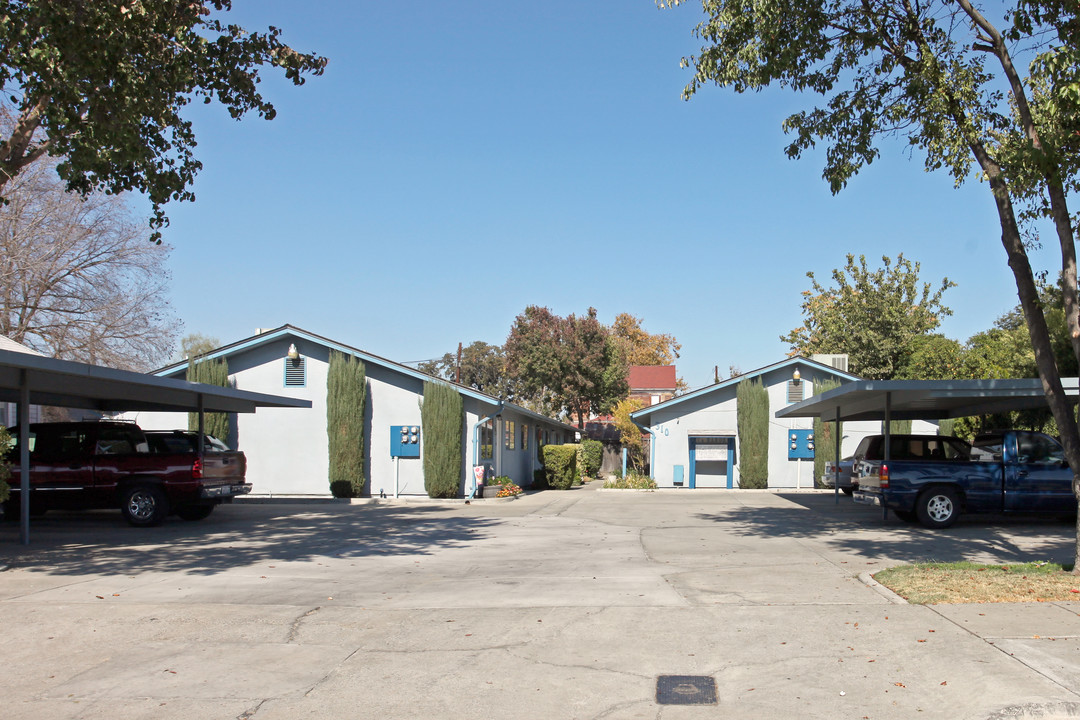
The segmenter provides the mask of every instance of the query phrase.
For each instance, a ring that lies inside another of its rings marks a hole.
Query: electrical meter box
[[[788,435],[788,455],[789,459],[812,459],[815,457],[814,446],[814,437],[812,429],[794,429],[787,431]]]
[[[390,430],[391,434],[390,441],[391,457],[420,457],[420,427],[416,425],[403,425],[401,426],[391,426]]]

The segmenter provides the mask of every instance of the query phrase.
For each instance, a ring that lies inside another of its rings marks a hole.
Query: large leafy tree
[[[586,413],[607,411],[627,393],[627,366],[622,346],[612,338],[610,331],[598,321],[595,308],[590,308],[582,318],[572,314],[564,318],[552,313],[548,308],[530,306],[516,318],[505,345],[507,371],[517,393],[516,399],[538,411],[553,414],[563,412],[575,416],[583,428]]]
[[[952,313],[941,301],[944,292],[954,285],[946,277],[936,290],[928,283],[919,282],[920,265],[899,255],[895,261],[883,256],[883,268],[870,269],[863,255],[857,261],[849,253],[845,267],[832,272],[833,286],[826,287],[819,283],[812,272],[806,274],[812,282],[812,290],[804,291],[802,308],[804,324],[780,338],[790,344],[791,354],[809,355],[815,353],[848,353],[851,372],[870,379],[888,379],[896,375],[911,347],[913,340],[937,328],[942,317]]]
[[[263,66],[278,67],[295,85],[303,84],[305,74],[321,75],[327,59],[296,51],[282,42],[280,29],[271,26],[266,32],[250,32],[221,18],[231,7],[231,0],[1,0],[0,5],[0,83],[6,99],[13,105],[11,130],[0,137],[0,190],[29,164],[46,154],[64,158],[59,171],[70,189],[85,194],[97,189],[114,193],[131,190],[143,192],[153,205],[152,227],[161,228],[167,221],[162,208],[170,200],[193,200],[190,184],[201,165],[194,157],[195,138],[190,121],[183,119],[182,110],[190,101],[220,102],[235,120],[251,111],[269,120],[276,115],[273,106],[257,91]]]
[[[658,365],[672,365],[679,356],[681,345],[673,335],[661,333],[655,334],[647,332],[642,326],[642,319],[628,313],[619,313],[611,327],[612,334],[625,349],[629,365],[653,366]]]
[[[510,385],[506,370],[505,354],[502,347],[481,341],[475,341],[461,349],[460,364],[456,353],[447,353],[438,359],[419,363],[418,369],[434,377],[457,382],[496,397],[506,397],[510,395]]]
[[[704,44],[699,55],[684,60],[696,73],[684,92],[687,97],[711,82],[741,92],[777,84],[800,93],[822,95],[824,105],[789,116],[784,127],[795,136],[786,151],[793,158],[822,141],[827,144],[824,176],[836,193],[864,166],[879,156],[881,139],[899,137],[924,153],[927,170],[946,170],[959,184],[973,174],[987,182],[1001,231],[1001,241],[1015,280],[1037,366],[1074,478],[1074,491],[1080,499],[1080,433],[1063,387],[1022,231],[1036,220],[1047,220],[1060,249],[1064,312],[1073,354],[1080,358],[1080,313],[1078,309],[1075,223],[1067,201],[1080,187],[1080,6],[1073,0],[1021,0],[1005,4],[1000,23],[967,0],[820,0],[800,4],[767,0],[702,0],[706,18],[696,29]],[[1075,571],[1080,574],[1080,517],[1078,513]],[[659,0],[662,5],[678,4],[686,0]]]

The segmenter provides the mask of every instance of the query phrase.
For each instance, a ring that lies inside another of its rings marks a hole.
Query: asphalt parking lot
[[[882,518],[880,512],[822,492],[714,491],[604,492],[593,486],[476,503],[288,504],[236,503],[195,524],[173,519],[157,529],[129,529],[116,512],[49,514],[33,522],[29,549],[19,545],[16,525],[0,526],[0,606],[3,610],[5,718],[235,718],[269,720],[304,718],[1080,718],[1080,602],[942,606],[910,606],[859,579],[888,565],[919,560],[1072,561],[1073,526],[1059,521],[964,518],[951,530],[936,532]],[[677,677],[659,696],[658,683]]]

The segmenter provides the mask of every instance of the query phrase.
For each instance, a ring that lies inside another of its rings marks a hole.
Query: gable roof
[[[418,380],[441,383],[452,387],[464,396],[495,407],[508,406],[519,412],[576,431],[576,427],[542,415],[466,386],[429,375],[421,371],[362,350],[324,337],[289,324],[281,326],[218,348],[198,357],[205,359],[223,358],[288,337],[304,340],[356,357],[362,360]],[[184,360],[159,369],[152,374],[159,376],[178,376],[186,374],[188,362]]]
[[[41,357],[45,357],[45,355],[25,345],[0,334],[0,350],[24,353]]]
[[[656,411],[669,409],[679,404],[714,393],[737,384],[744,380],[762,376],[768,373],[796,366],[834,376],[843,381],[857,381],[859,377],[813,360],[800,356],[797,356],[733,377],[721,382],[710,385],[661,403],[636,411],[630,415],[632,421],[639,424]]]
[[[673,364],[665,366],[629,366],[628,383],[631,393],[635,390],[668,389],[675,390],[677,386],[676,368]]]

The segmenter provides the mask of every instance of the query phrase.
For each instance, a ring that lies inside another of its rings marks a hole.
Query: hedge
[[[187,381],[201,383],[224,387],[232,387],[229,377],[228,361],[224,358],[213,360],[196,360],[192,357],[189,361],[186,376]],[[230,439],[230,423],[228,414],[219,412],[205,412],[203,432],[227,443]],[[193,431],[198,431],[198,413],[188,413],[188,430]]]
[[[757,378],[750,380],[742,380],[737,387],[737,417],[740,464],[739,487],[759,489],[768,487],[769,401],[768,392]]]
[[[451,386],[440,382],[425,382],[421,409],[422,425],[422,446],[425,490],[431,498],[457,498],[460,489],[463,463],[462,432],[464,420],[463,400],[461,394]]]
[[[577,465],[578,444],[564,444],[562,445],[547,445],[543,447],[543,462],[547,486],[552,489],[563,490],[571,488],[580,477]]]
[[[366,396],[366,371],[364,363],[353,356],[334,351],[330,355],[327,380],[327,424],[329,463],[329,482],[332,495],[340,498],[361,497],[365,487],[364,466],[364,420]]]
[[[598,477],[603,459],[603,451],[604,447],[602,442],[596,440],[586,439],[581,442],[583,461],[583,476],[591,478]]]

